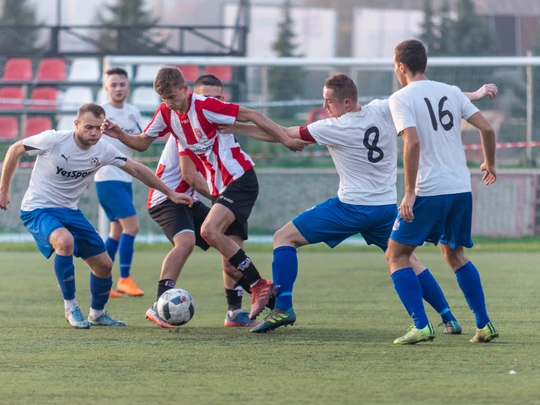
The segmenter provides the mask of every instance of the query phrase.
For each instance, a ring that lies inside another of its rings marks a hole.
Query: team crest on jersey
[[[128,117],[129,120],[134,122],[136,123],[137,121],[135,115],[131,114]]]
[[[202,133],[200,129],[199,128],[195,128],[194,130],[195,134],[199,139],[202,138]]]
[[[100,162],[97,156],[93,157],[90,161],[91,165],[95,166],[93,167],[98,167],[100,163]]]
[[[396,218],[396,219],[393,226],[392,230],[395,231],[399,230],[400,226],[400,222],[399,218]]]

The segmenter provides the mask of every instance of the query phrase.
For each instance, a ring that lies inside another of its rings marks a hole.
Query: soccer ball
[[[172,289],[163,293],[159,299],[157,305],[157,309],[159,316],[169,324],[176,326],[180,326],[185,324],[191,320],[194,314],[194,301],[191,295],[186,291],[182,289]]]

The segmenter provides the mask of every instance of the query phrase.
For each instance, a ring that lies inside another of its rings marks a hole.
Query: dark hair
[[[201,86],[212,86],[224,88],[223,87],[222,83],[216,76],[209,74],[205,75],[203,75],[198,78],[194,83],[194,87]]]
[[[106,115],[105,111],[103,107],[97,104],[92,103],[88,103],[81,106],[78,111],[77,118],[78,119],[80,119],[84,114],[91,111],[96,118],[100,118],[101,116],[106,117]]]
[[[420,41],[412,39],[404,41],[398,44],[395,49],[395,58],[396,62],[405,64],[412,74],[423,73],[425,72],[427,64],[427,52],[425,47]]]
[[[122,68],[118,67],[112,67],[105,71],[105,74],[108,76],[114,75],[115,74],[125,76],[127,79],[128,77],[127,71]]]
[[[357,87],[353,80],[346,75],[342,73],[337,73],[325,80],[325,87],[333,90],[335,96],[342,102],[345,98],[349,98],[354,102],[352,103],[357,103],[358,99],[358,92]]]
[[[156,92],[161,96],[159,97],[167,96],[173,88],[181,88],[184,86],[185,82],[184,76],[179,68],[172,66],[162,66],[159,70],[154,81],[154,88]]]

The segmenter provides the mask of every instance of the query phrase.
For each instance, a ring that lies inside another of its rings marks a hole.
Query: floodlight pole
[[[533,76],[532,67],[529,63],[526,68],[526,135],[526,140],[527,144],[526,149],[526,155],[527,165],[533,165],[533,152],[531,144],[532,143],[533,121]],[[530,57],[532,56],[532,52],[527,50],[527,56]]]

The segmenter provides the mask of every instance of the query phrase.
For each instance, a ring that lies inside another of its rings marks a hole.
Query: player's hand
[[[294,152],[298,151],[302,151],[305,147],[311,144],[311,143],[300,139],[288,137],[284,141],[283,139],[283,144],[289,149]]]
[[[495,169],[492,165],[488,165],[485,161],[480,167],[480,171],[484,172],[483,178],[482,178],[485,184],[485,185],[489,185],[493,184],[496,180],[497,179],[497,175]]]
[[[234,125],[219,125],[218,127],[218,131],[223,134],[233,134],[234,132]]]
[[[122,133],[122,129],[115,123],[107,119],[105,119],[101,127],[101,133],[109,136],[113,138],[118,138],[121,133]]]
[[[7,210],[8,206],[8,205],[10,202],[10,196],[8,192],[0,192],[0,209]]]
[[[181,193],[173,192],[168,196],[170,200],[177,204],[184,204],[190,206],[188,207],[192,207],[193,203],[193,201],[192,197],[184,193]]]
[[[416,195],[414,193],[412,194],[406,194],[403,199],[398,209],[402,217],[405,221],[410,222],[414,219],[413,208],[416,199]]]
[[[484,84],[481,88],[476,91],[477,100],[481,100],[486,97],[490,97],[488,98],[493,99],[498,95],[498,89],[496,85],[494,84]]]

